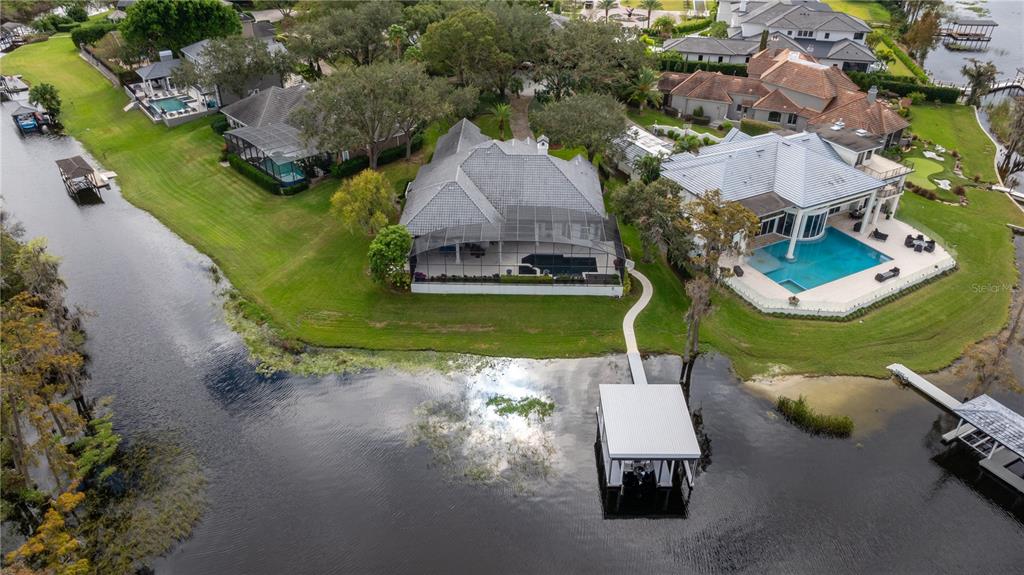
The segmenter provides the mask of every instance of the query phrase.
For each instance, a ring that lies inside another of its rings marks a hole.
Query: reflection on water
[[[922,400],[903,406],[878,429],[852,442],[811,437],[774,416],[771,402],[746,391],[721,357],[704,358],[696,367],[689,405],[702,410],[704,430],[714,445],[714,463],[698,477],[685,519],[605,521],[593,448],[599,383],[628,383],[625,357],[549,361],[508,360],[486,373],[406,374],[383,371],[340,377],[262,376],[250,364],[237,336],[225,327],[206,258],[121,198],[116,186],[104,195],[105,204],[81,209],[67,197],[52,161],[82,152],[72,139],[17,138],[12,122],[0,122],[3,200],[33,235],[47,235],[54,253],[61,255],[71,301],[96,312],[87,322],[94,394],[113,395],[118,432],[130,437],[152,428],[173,429],[198,457],[207,477],[205,514],[192,537],[154,565],[159,574],[414,572],[607,572],[620,571],[716,573],[726,571],[817,572],[1012,572],[1021,565],[1024,521],[1002,502],[987,498],[978,486],[937,464],[927,442],[937,411]],[[547,480],[532,480],[524,493],[508,482],[454,481],[428,446],[407,444],[420,405],[462,397],[478,386],[503,385],[550,399],[558,407],[544,425],[554,454]],[[654,358],[647,363],[652,382],[675,382],[681,367],[677,358]]]

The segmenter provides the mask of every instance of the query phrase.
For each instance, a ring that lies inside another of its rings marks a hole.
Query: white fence
[[[671,132],[683,137],[690,135],[696,136],[702,140],[706,137],[716,144],[721,142],[723,137],[713,135],[708,133],[698,132],[689,128],[680,128],[675,126],[667,125],[653,124],[651,127],[653,132],[657,135],[666,134]]]
[[[412,293],[453,294],[484,294],[507,295],[556,295],[621,297],[623,292],[622,285],[574,285],[542,284],[462,283],[438,282],[414,282],[411,287]]]
[[[773,313],[800,316],[831,317],[843,317],[886,298],[897,294],[919,283],[940,275],[954,268],[956,264],[952,257],[948,257],[933,266],[905,276],[899,276],[880,284],[878,288],[865,295],[848,301],[840,302],[820,301],[816,300],[806,301],[801,300],[795,305],[786,299],[764,297],[735,277],[726,278],[724,282],[739,295],[763,313]],[[799,294],[795,295],[799,301]]]

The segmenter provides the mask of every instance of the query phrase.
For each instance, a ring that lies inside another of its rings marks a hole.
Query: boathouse
[[[998,26],[997,22],[987,19],[972,19],[962,18],[949,21],[941,32],[956,41],[990,41],[994,28]]]
[[[97,171],[81,156],[75,156],[71,158],[61,159],[56,161],[59,170],[67,192],[77,203],[82,192],[91,192],[100,197],[100,188],[109,187],[108,176]]]
[[[603,463],[604,482],[609,489],[642,490],[672,489],[675,475],[683,473],[689,488],[693,487],[694,464],[702,455],[681,385],[636,385],[602,384],[599,388],[600,400],[597,416]]]
[[[34,107],[19,104],[15,110],[11,113],[11,117],[18,128],[21,134],[42,131],[42,126],[47,123],[45,116],[41,111]]]

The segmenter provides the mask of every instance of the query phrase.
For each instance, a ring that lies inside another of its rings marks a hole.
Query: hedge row
[[[707,62],[709,61],[696,61],[692,60],[686,61],[681,53],[669,50],[671,51],[662,52],[659,56],[660,67],[662,71],[691,73],[699,69],[714,72],[721,72],[726,75],[743,76],[747,76],[747,64]]]
[[[365,156],[359,156],[335,164],[331,169],[332,176],[336,178],[344,178],[355,174],[369,167],[369,159]],[[379,154],[378,159],[378,166],[384,165],[405,157],[405,144],[390,148],[386,149]],[[411,149],[413,152],[418,151],[423,146],[423,135],[422,132],[413,135]]]
[[[926,83],[930,82],[928,75],[908,56],[898,45],[893,38],[890,37],[888,33],[882,33],[881,36],[882,41],[893,53],[917,78]]]
[[[281,193],[281,187],[278,181],[264,172],[260,170],[236,154],[228,154],[228,163],[239,172],[251,180],[262,188],[272,193],[277,194]]]
[[[755,136],[768,133],[780,127],[773,124],[751,119],[742,119],[740,123],[740,129],[742,132],[751,136]]]
[[[77,27],[71,33],[71,38],[74,44],[79,47],[86,44],[93,44],[98,41],[109,32],[118,28],[115,23],[107,21],[97,21],[97,22]]]
[[[686,22],[681,23],[674,28],[674,35],[686,35],[701,31],[713,24],[715,20],[715,16],[713,13],[710,17],[703,19]]]
[[[925,95],[928,101],[938,101],[951,104],[956,103],[961,95],[960,90],[956,88],[935,86],[906,81],[896,81],[884,79],[892,75],[860,73],[850,73],[850,77],[861,89],[866,91],[872,86],[876,86],[881,90],[892,92],[900,96],[906,96],[914,92],[919,92]]]

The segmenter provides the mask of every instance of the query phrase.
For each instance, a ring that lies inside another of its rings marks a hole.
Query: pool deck
[[[741,296],[763,312],[798,315],[843,316],[955,267],[954,258],[939,244],[933,253],[918,253],[902,245],[906,234],[931,236],[897,219],[878,219],[877,228],[890,236],[885,243],[871,238],[870,233],[877,226],[869,226],[863,235],[851,231],[856,221],[842,214],[830,219],[827,224],[893,259],[831,282],[794,294],[746,263],[746,256],[722,258],[721,266],[731,268],[738,263],[744,271],[743,277],[730,277],[724,281]],[[875,281],[875,275],[894,267],[900,268],[900,276],[882,283]],[[796,306],[790,303],[790,297],[795,295],[799,301]]]

